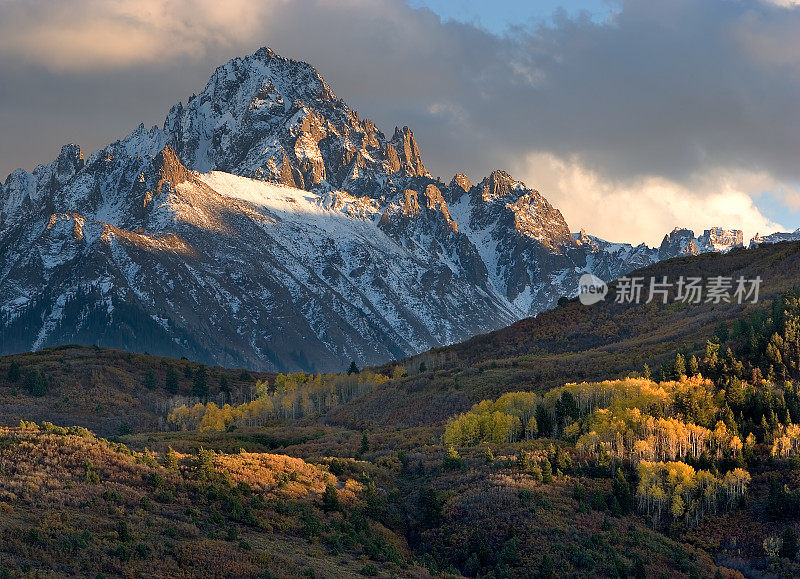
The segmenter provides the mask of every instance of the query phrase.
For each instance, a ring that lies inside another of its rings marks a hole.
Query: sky
[[[800,228],[800,6],[794,0],[571,0],[508,1],[446,0],[161,0],[74,0],[68,3],[38,0],[0,0],[0,180],[18,166],[27,170],[54,159],[63,143],[77,142],[87,155],[133,130],[140,123],[160,126],[171,105],[201,90],[216,66],[263,46],[314,65],[349,106],[390,134],[396,124],[414,129],[427,169],[446,180],[459,171],[475,182],[499,168],[536,189],[561,210],[573,231],[581,229],[613,241],[656,244],[676,225],[701,231],[712,226],[744,229],[745,235]]]

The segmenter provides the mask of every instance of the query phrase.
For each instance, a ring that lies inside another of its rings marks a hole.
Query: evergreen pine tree
[[[531,463],[530,458],[527,452],[520,450],[517,456],[517,465],[520,470],[527,473],[531,468]]]
[[[15,383],[20,380],[21,374],[21,369],[19,363],[14,360],[10,365],[7,374],[7,381],[10,383]]]
[[[459,454],[453,446],[449,446],[447,450],[442,465],[444,470],[456,470],[461,468],[463,463],[461,458]]]
[[[333,484],[328,483],[322,498],[322,509],[327,512],[335,511],[339,511],[341,508],[338,495],[336,488]]]
[[[198,451],[198,454],[196,466],[197,473],[200,480],[213,480],[216,476],[215,459],[216,453],[212,450],[207,450],[201,447]]]
[[[786,558],[794,560],[798,553],[798,537],[792,526],[787,526],[782,535],[782,545],[780,551],[780,556]]]
[[[674,369],[676,379],[686,376],[686,367],[685,358],[682,354],[678,353],[675,360]]]
[[[117,529],[118,537],[120,541],[125,542],[130,541],[131,537],[126,520],[119,520],[117,525]]]
[[[645,565],[643,559],[639,556],[634,557],[634,565],[632,570],[632,574],[635,579],[647,579],[647,573]]]
[[[231,391],[227,375],[222,374],[219,379],[219,391],[223,394],[224,398],[224,402],[229,402],[230,398]]]
[[[689,362],[689,374],[694,377],[700,373],[699,367],[699,363],[696,356],[692,355]]]
[[[178,390],[178,382],[179,384],[178,374],[173,365],[169,365],[166,370],[165,383],[165,389],[167,393],[172,394],[177,394]]]
[[[715,332],[715,336],[718,340],[719,343],[724,343],[728,338],[728,329],[727,324],[723,319],[716,327]]]
[[[620,509],[623,514],[628,514],[631,510],[633,501],[631,496],[630,487],[621,468],[618,468],[613,479],[612,488],[613,493],[619,504]]]
[[[172,470],[179,470],[179,465],[177,455],[170,445],[165,455],[164,464],[165,468]]]
[[[535,416],[536,422],[538,429],[538,435],[542,437],[547,437],[551,435],[553,430],[553,421],[549,411],[541,404],[538,404],[536,409]]]
[[[31,369],[26,373],[24,386],[32,396],[41,397],[46,395],[49,384],[49,380],[48,379],[42,370],[36,371]]]
[[[351,361],[351,363],[347,371],[348,375],[356,373],[359,373],[359,369],[356,364],[355,361]]]
[[[46,395],[49,385],[49,380],[42,370],[40,371],[37,377],[36,386],[33,392],[33,396],[41,397]]]
[[[539,568],[539,576],[543,579],[551,579],[555,576],[555,572],[554,565],[552,559],[549,554],[545,553],[542,557]]]
[[[145,375],[144,381],[145,387],[149,390],[154,390],[156,387],[156,380],[155,375],[152,369],[148,369]]]
[[[553,475],[552,466],[549,459],[545,458],[542,462],[542,482],[546,484],[550,484],[553,479]]]
[[[205,365],[200,365],[194,374],[193,385],[193,394],[198,397],[202,398],[206,398],[208,394],[207,373]]]
[[[24,379],[23,385],[25,389],[30,393],[32,393],[35,386],[37,373],[34,369],[29,369],[26,373]]]

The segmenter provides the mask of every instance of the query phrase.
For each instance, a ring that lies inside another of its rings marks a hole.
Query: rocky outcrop
[[[726,252],[738,247],[743,247],[743,232],[739,230],[716,227],[706,229],[701,236],[695,237],[694,232],[688,229],[676,227],[673,231],[666,235],[659,249],[659,259],[666,259],[709,252]]]
[[[700,252],[726,252],[734,248],[743,247],[744,243],[742,230],[726,229],[719,227],[714,227],[706,230],[698,239],[696,244]]]
[[[67,182],[79,171],[84,167],[85,163],[82,151],[78,145],[73,144],[69,144],[63,146],[56,160],[55,170],[52,176],[60,186]]]
[[[446,202],[441,192],[437,186],[430,183],[426,188],[424,195],[427,209],[440,212],[442,216],[451,230],[456,233],[458,232],[458,224],[452,219]]]
[[[692,230],[676,227],[674,230],[665,236],[660,246],[658,255],[660,260],[689,255],[696,255],[700,253]]]
[[[485,178],[479,186],[481,194],[482,201],[491,201],[498,198],[508,198],[511,194],[512,190],[516,188],[521,188],[521,184],[514,180],[509,174],[504,171],[497,170],[492,172],[489,176]]]
[[[427,174],[423,164],[420,152],[412,131],[406,125],[401,129],[396,127],[393,137],[386,147],[392,173],[395,173],[402,170],[405,176],[414,177],[421,177]]]
[[[168,146],[157,154],[154,160],[154,166],[157,167],[159,178],[156,188],[158,194],[162,194],[162,187],[172,188],[179,184],[193,180],[193,175],[179,160],[172,147]]]
[[[400,213],[405,217],[417,217],[420,213],[420,206],[418,200],[418,195],[416,191],[412,189],[406,189],[403,193],[403,197],[400,206]]]

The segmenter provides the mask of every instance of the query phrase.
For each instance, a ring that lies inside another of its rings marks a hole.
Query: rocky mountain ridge
[[[720,251],[741,243],[741,233],[712,229],[699,238],[676,229],[657,250],[572,234],[561,213],[539,193],[499,170],[474,185],[458,174],[447,185],[426,171],[417,141],[409,127],[395,128],[391,138],[346,106],[310,64],[282,58],[266,48],[217,68],[203,91],[170,109],[162,128],[140,126],[126,137],[85,158],[77,145],[65,145],[56,160],[29,172],[15,170],[0,189],[0,352],[14,352],[63,343],[97,344],[267,370],[342,370],[348,363],[375,364],[492,330],[552,307],[561,296],[575,294],[579,276],[588,271],[607,281],[658,260],[699,251]]]
[[[800,240],[800,228],[792,232],[779,232],[763,236],[757,233],[750,241],[748,246],[752,248],[759,245],[777,243],[787,241],[796,241]]]

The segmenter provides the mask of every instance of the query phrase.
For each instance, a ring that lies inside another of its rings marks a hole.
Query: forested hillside
[[[507,328],[468,340],[449,348],[432,350],[447,357],[456,357],[463,364],[474,364],[488,360],[525,355],[555,354],[594,350],[610,354],[632,349],[645,361],[670,350],[672,346],[695,342],[702,344],[720,321],[732,322],[751,309],[757,309],[753,304],[713,303],[687,304],[674,301],[675,289],[671,290],[667,305],[655,300],[650,303],[620,304],[613,301],[616,284],[612,282],[607,300],[589,307],[583,306],[575,299],[560,307],[513,324]],[[668,260],[636,271],[629,275],[660,280],[665,277],[674,284],[679,278],[701,277],[704,281],[717,276],[752,279],[761,276],[760,300],[765,303],[800,284],[800,242],[786,242],[778,244],[761,246],[750,250],[736,249],[724,255],[709,254]],[[593,372],[588,367],[578,371]]]
[[[761,300],[752,304],[580,304],[575,301],[496,333],[379,368],[350,368],[350,374],[259,374],[94,348],[66,348],[0,359],[0,416],[9,427],[0,432],[0,513],[5,531],[0,570],[9,575],[44,573],[68,559],[55,573],[157,574],[196,573],[196,561],[212,555],[231,573],[246,576],[330,575],[520,577],[592,576],[675,577],[797,576],[800,515],[800,293],[794,290],[799,244],[782,244],[720,256],[702,256],[662,263],[640,275],[759,275],[763,279]],[[54,522],[43,499],[59,502],[62,515]],[[101,440],[81,428],[88,425],[111,438]]]
[[[165,412],[175,404],[197,400],[215,400],[220,403],[250,401],[255,381],[275,375],[207,366],[184,359],[178,360],[97,347],[62,346],[31,353],[0,357],[0,424],[15,425],[22,419],[39,421],[46,420],[62,425],[80,424],[103,436],[112,436],[136,431],[157,430],[164,421]]]

